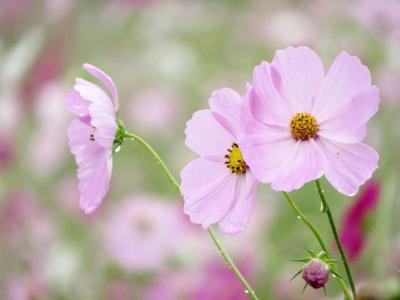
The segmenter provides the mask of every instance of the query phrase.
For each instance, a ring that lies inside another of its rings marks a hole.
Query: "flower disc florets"
[[[224,157],[228,160],[225,163],[228,168],[233,172],[231,173],[240,174],[245,174],[248,167],[243,158],[242,153],[237,143],[233,143],[231,148],[226,151],[230,152]]]
[[[296,140],[304,140],[302,141],[308,140],[314,137],[315,137],[316,133],[317,133],[318,129],[317,123],[315,117],[308,113],[296,113],[292,118],[290,122],[290,127],[292,135]]]

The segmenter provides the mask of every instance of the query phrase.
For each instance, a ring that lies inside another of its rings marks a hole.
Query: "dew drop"
[[[320,212],[323,213],[327,212],[327,208],[323,203],[322,201],[321,203]]]
[[[245,294],[249,294],[249,291],[246,289],[244,290]]]
[[[116,153],[120,152],[121,148],[121,146],[119,146],[115,148],[115,152],[118,152]]]
[[[301,220],[301,217],[299,216],[296,217],[300,220]]]
[[[336,275],[334,274],[331,275],[333,276],[331,277],[336,278]]]

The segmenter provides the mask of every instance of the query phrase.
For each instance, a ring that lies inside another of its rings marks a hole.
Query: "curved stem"
[[[300,220],[304,222],[306,225],[312,232],[318,241],[322,250],[325,251],[329,256],[329,252],[318,231],[314,226],[305,216],[300,210],[294,201],[287,192],[282,192],[289,204]],[[336,276],[336,278],[347,299],[352,299],[352,297],[345,283],[342,278]],[[336,268],[334,266],[332,270],[336,272]]]
[[[130,138],[137,141],[141,144],[151,153],[153,157],[157,162],[157,163],[160,167],[170,182],[179,193],[180,193],[180,189],[179,184],[161,158],[151,145],[147,143],[144,139],[139,136],[132,133],[125,132],[125,137]]]
[[[245,293],[249,294],[252,300],[259,300],[255,292],[245,278],[241,273],[225,249],[220,241],[211,227],[209,227],[208,232],[217,248],[219,252],[226,262],[231,270],[232,270],[242,284],[245,289]],[[147,143],[144,139],[137,135],[129,132],[124,132],[124,138],[129,138],[137,141],[145,147],[152,155],[170,182],[180,194],[180,188],[178,182],[172,174],[161,158],[151,145]]]
[[[316,182],[317,189],[321,200],[324,207],[326,211],[331,228],[335,241],[340,253],[341,258],[343,262],[345,269],[354,298],[356,300],[357,298],[357,294],[352,276],[349,265],[338,235],[337,231],[331,211],[323,192],[320,181],[318,179],[314,182]]]

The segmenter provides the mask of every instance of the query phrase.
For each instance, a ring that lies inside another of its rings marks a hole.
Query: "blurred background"
[[[0,299],[64,299],[225,300],[248,299],[242,287],[221,259],[205,230],[191,224],[182,212],[182,201],[141,146],[127,142],[115,157],[111,190],[99,210],[87,217],[80,211],[74,160],[67,147],[66,128],[72,116],[64,109],[64,95],[72,88],[75,76],[87,77],[80,68],[83,63],[92,63],[112,76],[120,95],[120,116],[130,130],[143,136],[157,149],[176,176],[184,165],[196,156],[184,146],[184,126],[195,110],[207,107],[207,100],[213,90],[223,86],[231,87],[242,94],[255,66],[262,60],[271,60],[276,50],[291,45],[309,45],[318,52],[327,68],[342,49],[356,55],[371,69],[374,83],[381,88],[381,108],[370,123],[367,140],[381,155],[380,168],[355,198],[344,198],[323,181],[361,294],[368,299],[400,299],[400,204],[399,197],[400,159],[400,0],[337,1],[149,0],[80,1],[76,0],[0,0]],[[306,249],[319,250],[314,238],[293,213],[283,197],[266,186],[260,186],[257,207],[245,232],[234,236],[223,236],[223,241],[243,272],[253,284],[261,299],[341,299],[337,282],[331,277],[326,293],[308,288],[302,295],[303,279],[288,280],[303,266],[289,260],[307,257]],[[320,214],[320,204],[313,183],[292,195],[300,207],[320,229],[333,254],[338,257],[325,215]]]

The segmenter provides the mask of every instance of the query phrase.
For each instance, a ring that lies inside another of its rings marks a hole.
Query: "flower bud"
[[[315,289],[322,288],[320,287],[326,286],[325,285],[329,279],[330,272],[329,268],[327,264],[321,260],[317,258],[312,258],[309,262],[305,264],[303,268],[302,277],[306,282],[309,285]]]

